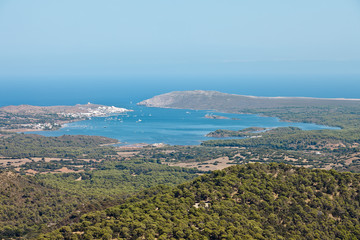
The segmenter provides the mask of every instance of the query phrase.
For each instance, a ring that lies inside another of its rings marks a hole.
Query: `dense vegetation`
[[[96,170],[74,173],[52,174],[41,174],[36,176],[37,179],[40,179],[52,186],[67,192],[88,197],[99,199],[105,198],[110,199],[116,198],[121,195],[128,195],[139,191],[139,190],[162,184],[173,186],[194,178],[199,171],[195,169],[191,169],[168,166],[136,159],[126,161],[105,161],[95,165]]]
[[[240,111],[240,112],[244,113],[259,114],[273,117],[277,117],[284,121],[299,122],[314,123],[323,125],[334,126],[339,127],[345,129],[357,129],[360,125],[360,105],[356,102],[351,106],[339,106],[335,104],[333,105],[314,106],[292,107],[264,108],[250,108]]]
[[[25,236],[30,237],[34,236],[37,233],[47,229],[68,215],[80,205],[80,199],[71,194],[63,192],[53,188],[34,178],[30,177],[21,176],[10,171],[0,172],[0,238],[5,238]]]
[[[8,171],[0,174],[0,238],[18,237],[22,236],[29,237],[34,236],[41,232],[46,232],[54,226],[60,226],[65,223],[70,222],[77,218],[81,213],[85,213],[91,211],[104,209],[106,207],[118,204],[125,198],[141,190],[162,184],[173,186],[194,178],[196,176],[197,170],[172,167],[151,162],[133,159],[126,161],[105,161],[94,164],[95,169],[91,171],[72,173],[42,174],[34,176],[23,176]]]
[[[14,134],[8,137],[4,137],[0,138],[0,155],[10,158],[42,157],[72,158],[103,158],[107,155],[116,154],[113,149],[102,145],[115,143],[119,142],[117,140],[98,136],[65,135],[58,137],[48,137],[32,134]]]
[[[267,130],[266,128],[256,127],[250,127],[248,128],[242,129],[237,131],[221,129],[211,132],[206,135],[208,137],[222,137],[220,138],[227,137],[246,137],[257,136],[257,133],[262,132]]]
[[[201,162],[220,157],[226,156],[231,157],[235,155],[236,153],[234,149],[224,148],[218,148],[202,146],[167,146],[162,148],[145,148],[140,151],[139,156],[149,161],[152,159],[161,162],[167,162],[165,163],[174,162],[181,162],[185,163],[190,162]]]
[[[60,228],[48,235],[44,235],[41,239],[204,239],[360,239],[360,174],[340,173],[334,171],[312,170],[281,164],[248,164],[230,167],[224,170],[201,176],[191,182],[180,185],[174,188],[159,187],[147,190],[118,206],[84,215],[78,223]]]
[[[202,145],[207,146],[226,146],[249,147],[266,147],[276,149],[301,150],[317,149],[326,150],[331,150],[334,145],[340,145],[343,147],[350,147],[355,143],[360,143],[360,130],[320,130],[304,131],[299,128],[293,127],[281,127],[261,133],[252,133],[252,137],[241,139],[217,140],[211,140],[203,142]]]

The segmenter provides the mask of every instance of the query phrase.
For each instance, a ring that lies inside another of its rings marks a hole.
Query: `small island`
[[[209,114],[207,114],[203,117],[210,119],[230,119],[228,117],[217,115]]]
[[[230,130],[219,129],[215,131],[211,132],[206,135],[206,137],[213,137],[217,138],[232,137],[251,137],[256,136],[260,133],[264,131],[268,130],[268,128],[256,127],[251,127],[236,131]]]

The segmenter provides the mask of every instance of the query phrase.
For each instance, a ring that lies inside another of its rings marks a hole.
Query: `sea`
[[[162,93],[185,90],[213,90],[235,94],[262,96],[281,96],[335,98],[360,98],[360,78],[348,76],[297,77],[287,78],[283,77],[269,79],[263,77],[253,78],[247,77],[223,79],[214,77],[204,78],[197,78],[185,77],[180,79],[174,78],[146,79],[120,78],[69,78],[11,79],[7,80],[1,79],[0,98],[0,106],[26,104],[43,106],[85,104],[89,102],[93,103],[126,108],[134,111],[114,116],[104,117],[95,117],[88,120],[70,123],[56,131],[34,132],[46,136],[55,136],[80,134],[85,135],[99,135],[117,139],[124,145],[139,143],[145,143],[149,144],[160,143],[175,145],[196,145],[211,138],[204,136],[209,132],[219,129],[237,130],[255,126],[269,128],[292,126],[306,130],[327,129],[336,129],[332,127],[306,123],[295,123],[283,122],[276,118],[251,115],[228,114],[211,111],[201,111],[182,109],[170,109],[150,108],[136,105],[136,103]],[[213,119],[205,118],[205,114],[223,115],[229,119]]]

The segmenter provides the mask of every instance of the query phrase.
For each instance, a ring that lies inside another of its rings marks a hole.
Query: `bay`
[[[125,143],[163,143],[189,145],[198,144],[202,141],[210,139],[204,136],[206,134],[217,129],[237,130],[252,126],[263,127],[272,127],[295,126],[305,130],[320,129],[330,129],[326,126],[319,126],[314,124],[282,122],[275,118],[262,117],[254,115],[236,115],[217,113],[213,114],[237,118],[241,120],[219,119],[208,119],[203,117],[210,111],[198,111],[171,109],[160,109],[135,106],[136,103],[156,95],[172,91],[185,90],[215,90],[228,93],[259,96],[272,96],[342,98],[360,98],[359,91],[360,82],[358,76],[340,76],[274,76],[218,78],[214,77],[173,77],[169,76],[161,78],[95,78],[65,77],[13,79],[2,79],[0,90],[0,106],[26,104],[43,106],[85,104],[89,102],[119,107],[129,108],[135,110],[126,115],[114,116],[110,118],[96,118],[86,121],[76,122],[68,124],[63,128],[57,131],[45,132],[33,132],[47,136],[58,136],[66,134],[100,135],[114,138]]]
[[[130,104],[128,107],[134,111],[115,116],[105,117],[98,117],[83,121],[75,122],[67,124],[62,128],[56,131],[30,132],[47,136],[76,135],[98,135],[117,139],[123,144],[145,143],[149,144],[162,143],[173,145],[196,145],[205,140],[214,139],[204,136],[210,132],[219,129],[237,130],[255,126],[260,127],[270,128],[290,126],[298,127],[304,130],[335,129],[331,127],[305,123],[295,123],[283,122],[276,118],[247,114],[237,114],[219,113],[211,111],[186,110],[182,109],[172,109],[150,108]],[[226,117],[229,119],[215,119],[205,118],[205,114],[212,114]]]

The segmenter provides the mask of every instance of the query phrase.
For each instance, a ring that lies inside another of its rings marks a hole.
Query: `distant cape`
[[[214,91],[195,90],[193,91],[176,91],[155,96],[151,98],[138,103],[138,105],[143,105],[148,107],[171,108],[187,109],[206,110],[213,110],[229,112],[237,112],[252,109],[279,108],[288,107],[320,107],[335,106],[342,107],[359,106],[360,102],[360,99],[330,98],[291,97],[262,97],[242,95],[231,94]]]

